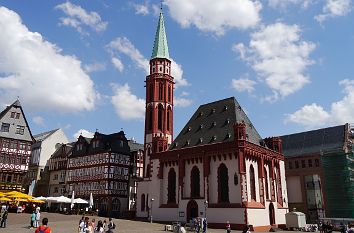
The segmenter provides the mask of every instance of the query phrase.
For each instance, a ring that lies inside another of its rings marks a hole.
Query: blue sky
[[[254,125],[263,137],[287,134],[349,122],[354,124],[354,53],[353,0],[347,0],[187,0],[164,0],[163,5],[170,55],[173,60],[173,73],[176,83],[175,95],[174,124],[175,138],[199,105],[234,96],[245,109]],[[123,129],[128,138],[134,137],[138,142],[143,142],[145,93],[144,82],[146,76],[147,62],[151,55],[158,18],[160,1],[116,1],[112,0],[72,1],[15,1],[0,0],[0,103],[2,108],[20,98],[33,134],[62,127],[71,141],[80,133],[86,136],[91,132],[112,133]]]

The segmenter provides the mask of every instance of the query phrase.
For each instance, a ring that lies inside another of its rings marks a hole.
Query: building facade
[[[108,135],[100,134],[97,131],[92,139],[85,138],[81,135],[74,145],[67,164],[68,174],[67,180],[69,187],[69,193],[75,192],[75,197],[79,197],[88,200],[92,192],[94,199],[94,209],[98,210],[100,215],[116,217],[120,217],[124,211],[129,210],[129,192],[130,176],[132,169],[132,162],[130,150],[128,143],[123,131],[120,132]]]
[[[197,110],[175,140],[173,140],[173,78],[170,73],[171,67],[163,18],[161,12],[150,62],[150,73],[146,79],[146,98],[144,180],[138,183],[137,216],[166,222],[179,221],[186,222],[195,217],[208,217],[208,226],[225,227],[226,220],[231,223],[232,228],[243,228],[246,224],[250,224],[254,230],[268,230],[274,226],[280,226],[285,224],[285,214],[288,210],[284,163],[280,138],[272,138],[262,139],[234,97],[202,105]]]
[[[45,176],[41,175],[45,172],[45,167],[48,166],[48,161],[53,153],[56,151],[58,145],[62,143],[68,143],[68,139],[62,129],[55,129],[50,131],[41,133],[34,136],[35,142],[32,146],[31,158],[30,160],[29,167],[26,178],[26,183],[28,186],[29,195],[42,196],[47,193],[48,187],[47,185],[43,185],[47,182],[42,183],[42,185],[37,185],[38,181]]]
[[[58,196],[68,196],[69,187],[67,182],[68,174],[67,165],[68,167],[68,160],[71,154],[74,144],[75,143],[69,143],[65,144],[60,144],[55,152],[54,152],[49,161],[49,185],[48,192],[47,196],[57,197]]]
[[[286,176],[289,198],[289,209],[295,208],[299,211],[306,213],[307,221],[313,223],[324,217],[341,218],[354,218],[354,199],[352,193],[354,189],[353,174],[354,169],[353,156],[353,131],[349,124],[337,126],[293,134],[281,136],[283,151],[286,163]]]
[[[16,190],[23,191],[23,183],[26,173],[28,170],[31,152],[31,148],[34,141],[30,128],[28,124],[22,107],[19,100],[17,100],[0,113],[0,126],[1,124],[0,134],[0,190]]]

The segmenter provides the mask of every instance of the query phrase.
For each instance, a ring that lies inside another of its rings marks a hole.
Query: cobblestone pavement
[[[52,233],[77,233],[77,229],[78,223],[81,217],[80,215],[67,215],[51,213],[41,212],[41,218],[47,217],[49,220],[49,225],[52,229]],[[115,219],[114,221],[118,228],[113,232],[118,233],[143,233],[164,232],[164,224],[153,223],[151,224],[146,222],[125,220],[119,219]],[[0,228],[0,233],[34,233],[36,229],[29,229],[30,221],[30,214],[18,214],[10,213],[8,217],[7,228]],[[225,230],[217,229],[209,229],[207,233],[213,233],[226,232]],[[91,218],[95,218],[96,222],[99,220],[103,220],[105,219],[100,217],[94,216],[89,216],[91,220]],[[237,232],[236,230],[231,232]]]

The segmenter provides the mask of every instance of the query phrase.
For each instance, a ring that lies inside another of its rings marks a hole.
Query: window
[[[255,179],[255,174],[254,169],[252,164],[250,167],[250,173],[249,171],[250,177],[250,187],[251,195],[251,199],[256,201],[256,194]]]
[[[22,135],[24,134],[25,127],[23,126],[17,125],[16,132],[14,133]]]
[[[295,168],[297,168],[298,170],[299,166],[299,161],[295,161]]]
[[[200,174],[199,169],[195,166],[194,166],[191,172],[191,198],[195,198],[200,197]]]
[[[176,173],[174,169],[172,168],[171,168],[168,174],[168,203],[176,203]]]
[[[81,151],[83,148],[83,144],[77,144],[76,146],[76,150],[79,151]]]
[[[150,96],[149,94],[150,100],[151,101],[153,101],[154,95],[154,88],[152,84],[150,84],[150,94],[149,92]]]
[[[153,112],[151,106],[148,110],[148,129],[151,130],[152,130],[152,126],[153,116]]]
[[[218,201],[221,203],[229,203],[229,195],[228,176],[228,170],[226,166],[223,163],[219,166],[218,171]]]
[[[159,100],[162,100],[163,98],[163,84],[161,83],[159,83]]]
[[[312,159],[309,159],[308,162],[308,166],[311,167],[312,167],[313,163],[312,165]]]
[[[15,118],[16,112],[11,112],[11,116],[9,117],[14,118]]]
[[[319,167],[319,159],[315,159],[315,167]]]
[[[53,180],[58,180],[58,174],[55,174]]]
[[[293,166],[292,161],[289,161],[288,164],[289,169],[293,169]]]
[[[170,107],[169,106],[167,113],[167,130],[170,131],[170,127],[171,121],[170,119],[172,115],[171,112],[172,112]]]
[[[306,168],[306,161],[305,160],[301,160],[301,162],[302,168]]]
[[[10,124],[6,123],[2,123],[1,127],[1,131],[4,132],[9,132]]]
[[[99,146],[99,142],[100,141],[96,140],[94,141],[93,142],[93,148],[98,148]]]
[[[19,119],[20,117],[20,113],[16,113],[16,119]]]
[[[58,187],[55,187],[54,189],[54,193],[58,193]]]
[[[168,89],[168,102],[171,102],[171,87],[169,84]]]
[[[269,199],[269,188],[268,185],[269,187],[268,182],[268,176],[266,168],[264,166],[264,170],[265,184],[266,198],[268,201]]]
[[[158,130],[163,130],[163,118],[162,120],[163,116],[163,108],[161,104],[158,106]]]

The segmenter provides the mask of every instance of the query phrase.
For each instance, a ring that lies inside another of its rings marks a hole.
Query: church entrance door
[[[270,225],[275,225],[275,212],[273,203],[270,203],[269,208],[269,215]]]
[[[187,222],[192,219],[198,217],[198,205],[195,200],[190,200],[187,205]]]

